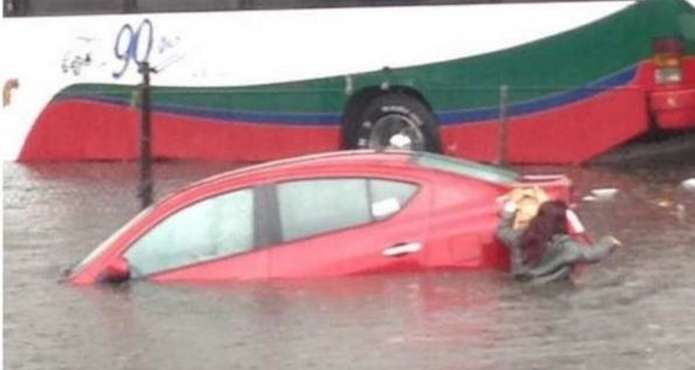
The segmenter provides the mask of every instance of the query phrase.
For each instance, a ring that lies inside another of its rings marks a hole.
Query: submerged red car
[[[507,251],[493,238],[498,219],[496,198],[517,186],[541,186],[552,198],[568,200],[571,182],[561,175],[525,177],[509,170],[429,153],[353,151],[321,154],[267,163],[232,171],[195,183],[164,199],[138,215],[97,248],[71,271],[69,281],[79,284],[136,279],[159,281],[198,281],[320,277],[391,271],[408,271],[445,267],[468,268],[504,268],[507,263]]]

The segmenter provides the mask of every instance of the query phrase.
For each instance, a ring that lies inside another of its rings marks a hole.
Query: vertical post
[[[5,11],[4,16],[23,16],[30,15],[30,11],[31,5],[30,7],[29,1],[23,0],[5,0]]]
[[[142,85],[140,86],[141,108],[140,137],[140,162],[139,160],[140,173],[139,196],[141,200],[141,204],[143,209],[148,207],[152,202],[152,198],[153,186],[151,168],[151,143],[150,90],[150,67],[148,62],[143,62],[139,64],[140,73],[142,73],[143,79]]]
[[[126,13],[135,13],[137,10],[137,0],[123,0],[123,12]]]
[[[498,149],[497,164],[505,165],[507,164],[508,148],[508,132],[507,111],[508,89],[508,85],[500,85],[499,96],[500,101],[499,104],[499,128]]]

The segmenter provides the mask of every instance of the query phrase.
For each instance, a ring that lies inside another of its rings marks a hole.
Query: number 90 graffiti
[[[132,59],[139,67],[144,63],[148,62],[153,42],[153,27],[150,19],[146,19],[141,22],[136,31],[133,28],[130,24],[124,24],[118,33],[114,47],[115,57],[119,60],[123,61],[123,65],[120,71],[112,73],[114,78],[119,78],[124,74],[128,67]],[[144,39],[141,38],[144,32]]]

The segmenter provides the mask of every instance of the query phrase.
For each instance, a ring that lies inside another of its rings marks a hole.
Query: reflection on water
[[[614,233],[627,245],[602,264],[592,267],[579,289],[563,283],[540,287],[517,284],[500,272],[443,271],[424,274],[381,275],[305,281],[281,281],[203,285],[135,283],[119,287],[76,287],[58,283],[61,270],[80,259],[138,211],[135,163],[56,164],[27,166],[4,163],[4,302],[5,369],[72,369],[311,368],[460,368],[485,369],[632,368],[688,368],[695,363],[695,238],[695,194],[678,186],[682,180],[695,176],[695,164],[663,164],[637,168],[524,169],[529,172],[562,170],[575,180],[577,199],[594,187],[614,187],[622,190],[613,201],[580,203],[579,215],[594,234]],[[236,166],[228,163],[158,163],[155,169],[157,196],[190,182]]]

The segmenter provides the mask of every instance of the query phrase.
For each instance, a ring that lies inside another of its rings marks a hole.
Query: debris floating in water
[[[597,188],[599,189],[595,189],[591,190],[592,195],[593,195],[600,198],[612,197],[616,195],[618,193],[618,189],[614,188]]]
[[[673,205],[673,201],[672,201],[668,199],[660,199],[656,201],[658,206],[663,208],[667,208]]]
[[[583,197],[582,200],[589,202],[596,201],[602,201],[609,200],[615,197],[619,190],[615,188],[598,188],[590,190],[590,194]]]
[[[695,178],[691,178],[684,180],[681,184],[683,188],[684,188],[687,190],[695,191]]]
[[[676,209],[675,214],[677,219],[681,222],[685,222],[686,220],[686,209],[684,205],[679,203],[679,204],[676,205]]]

